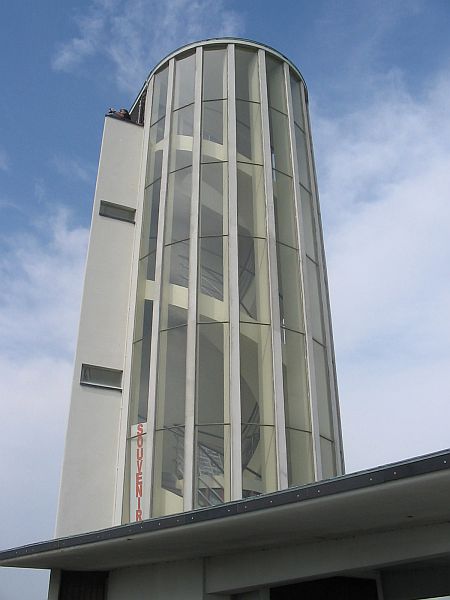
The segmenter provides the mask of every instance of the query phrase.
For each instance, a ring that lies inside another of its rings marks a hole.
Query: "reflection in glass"
[[[313,349],[316,389],[319,418],[319,425],[320,435],[324,436],[332,440],[334,439],[333,433],[330,397],[329,378],[326,349],[320,344],[313,340]]]
[[[265,216],[266,210],[264,180],[264,174],[262,166],[243,163],[237,163],[237,194],[238,216],[238,235],[260,237],[266,237],[266,223]]]
[[[212,298],[223,301],[224,297],[224,237],[208,237],[200,239],[200,262],[199,269],[200,293],[204,294]]]
[[[155,279],[156,252],[160,197],[161,179],[156,182],[147,188],[144,195],[143,218],[142,230],[143,234],[141,245],[141,256],[148,256],[147,265],[147,279],[151,280]]]
[[[317,260],[316,236],[315,232],[314,213],[312,195],[304,188],[300,185],[300,194],[301,208],[305,241],[306,254],[314,260]]]
[[[311,425],[306,364],[306,359],[305,338],[303,334],[286,330],[282,330],[282,352],[284,400],[286,427],[300,429],[306,431],[311,431]]]
[[[171,148],[170,157],[170,171],[177,170],[192,165],[193,130],[194,105],[191,104],[173,113],[172,120]]]
[[[260,164],[263,162],[261,124],[261,109],[259,104],[257,104],[236,100],[236,128],[237,160],[242,161]]]
[[[241,401],[241,419],[243,423],[252,423],[268,425],[274,425],[273,388],[272,363],[271,336],[270,326],[240,323],[240,379]]]
[[[196,474],[195,489],[195,508],[213,506],[230,500],[230,427],[225,425],[196,426],[195,469]]]
[[[309,171],[309,167],[307,154],[306,141],[305,135],[301,129],[295,124],[295,136],[296,142],[297,158],[299,173],[299,179],[301,184],[305,187],[310,190],[311,189]]]
[[[277,244],[278,283],[279,287],[280,318],[281,326],[298,331],[304,332],[303,308],[301,282],[299,272],[299,258],[298,251],[282,244]]]
[[[240,321],[259,322],[266,323],[270,322],[269,297],[268,265],[267,260],[267,247],[266,240],[262,239],[238,236],[238,266],[239,288],[240,316]]]
[[[200,198],[200,213],[199,234],[201,237],[206,236],[218,236],[228,234],[227,195],[227,167],[226,163],[210,163],[201,165]]]
[[[153,301],[146,300],[144,304],[143,317],[143,326],[142,339],[133,344],[132,363],[131,391],[130,398],[130,425],[147,421],[148,396],[149,384],[150,358],[153,308]]]
[[[286,433],[288,468],[288,486],[303,485],[314,481],[314,470],[312,444],[312,435],[308,432],[300,431],[287,428]]]
[[[173,111],[179,108],[194,102],[195,70],[195,52],[186,57],[175,61],[175,75]]]
[[[211,423],[222,423],[229,422],[228,397],[228,377],[229,373],[228,366],[228,324],[218,323],[197,325],[197,408],[196,423],[200,424]]]
[[[168,83],[168,67],[167,67],[156,74],[154,78],[153,95],[151,117],[151,125],[165,115]]]
[[[322,475],[323,479],[328,479],[337,476],[336,468],[335,445],[332,441],[322,437],[320,437],[320,443],[322,463]]]
[[[184,241],[164,247],[161,308],[160,327],[162,329],[174,327],[187,323],[188,295],[189,267],[189,241]]]
[[[286,114],[287,112],[285,87],[283,63],[280,61],[266,54],[266,66],[268,95],[268,102],[270,107],[282,112]]]
[[[310,311],[312,330],[312,336],[319,342],[324,343],[324,331],[322,305],[319,283],[319,275],[318,266],[307,256],[307,269],[306,269],[310,302]]]
[[[301,95],[300,82],[291,72],[290,81],[292,97],[292,101],[294,122],[298,125],[304,130],[304,124]]]
[[[258,55],[256,51],[254,51],[236,47],[235,53],[236,67],[236,98],[243,100],[258,102],[260,98],[259,91],[258,62]]]
[[[277,171],[273,171],[273,188],[275,216],[276,238],[277,241],[288,245],[294,248],[298,248],[296,228],[296,215],[293,192],[293,183],[292,178],[285,175]]]
[[[227,153],[226,142],[227,138],[226,131],[227,127],[226,116],[226,101],[220,100],[215,101],[202,102],[202,163],[209,162],[223,161],[227,160]]]
[[[183,425],[185,420],[185,399],[186,377],[186,341],[187,329],[185,325],[175,328],[160,332],[159,363],[159,369],[157,387],[157,395],[156,428],[171,427]]]
[[[190,212],[192,184],[192,168],[188,167],[179,171],[169,174],[166,210],[165,235],[165,243],[168,244],[181,240],[189,238],[190,232]]]
[[[242,425],[242,435],[241,439],[242,447],[242,467],[243,471],[242,476],[243,498],[245,498],[269,492],[275,491],[277,487],[276,452],[275,441],[275,434],[274,427],[270,426],[262,426],[251,424]]]
[[[198,306],[198,322],[224,321],[228,321],[228,278],[223,276],[228,273],[228,251],[228,237],[208,237],[200,239],[199,248],[199,283]]]
[[[272,168],[290,175],[292,174],[292,169],[290,151],[290,145],[288,124],[288,120],[287,116],[271,109],[269,111],[269,123],[271,144],[272,162]]]
[[[149,148],[147,164],[146,179],[146,185],[150,184],[154,181],[161,177],[163,152],[163,143],[165,124],[165,119],[162,119],[150,128],[149,137]]]
[[[203,91],[202,100],[212,100],[227,98],[227,80],[226,57],[226,50],[222,48],[205,49],[203,56]]]
[[[184,465],[184,427],[176,427],[155,432],[154,464],[153,505],[152,514],[155,516],[160,516],[183,512]]]

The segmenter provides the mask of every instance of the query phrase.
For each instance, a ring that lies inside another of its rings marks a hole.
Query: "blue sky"
[[[298,65],[308,83],[328,266],[347,467],[351,471],[449,447],[450,379],[450,78],[450,5],[448,0],[334,0],[261,2],[213,0],[121,0],[59,2],[22,0],[4,7],[0,24],[0,59],[2,78],[0,141],[0,454],[1,458],[0,545],[4,548],[51,537],[53,533],[86,247],[104,113],[111,107],[130,106],[151,67],[174,48],[197,39],[227,35],[250,38],[274,46]],[[14,571],[0,571],[0,600],[46,598],[46,575]]]

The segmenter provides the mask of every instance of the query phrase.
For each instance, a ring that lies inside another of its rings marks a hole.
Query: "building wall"
[[[321,228],[311,142],[305,85],[297,70],[275,52],[252,43],[215,41],[183,48],[158,66],[147,83],[142,215],[136,220],[142,236],[135,241],[139,262],[134,277],[136,287],[135,322],[130,351],[132,357],[123,512],[124,522],[199,508],[326,478],[342,473],[342,449]]]
[[[185,47],[161,63],[147,82],[144,126],[114,119],[106,119],[94,205],[62,479],[57,527],[58,536],[199,508],[330,477],[343,472],[341,437],[320,217],[314,169],[305,84],[297,69],[274,50],[245,41],[219,40]]]
[[[115,525],[114,514],[120,426],[123,403],[122,389],[112,389],[107,385],[81,385],[82,365],[92,365],[114,370],[120,373],[124,369],[134,235],[134,224],[100,215],[101,201],[135,209],[137,204],[142,146],[142,127],[107,117],[105,123],[93,211],[74,372],[73,384],[59,501],[56,535],[61,536]]]

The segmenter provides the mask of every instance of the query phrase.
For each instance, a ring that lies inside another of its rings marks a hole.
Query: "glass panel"
[[[185,398],[186,376],[186,342],[187,330],[186,325],[165,331],[160,332],[160,345],[159,354],[157,394],[156,428],[171,427],[183,425],[185,420]]]
[[[317,261],[316,236],[314,218],[314,212],[311,194],[306,189],[301,186],[300,189],[300,196],[305,242],[305,247],[307,255]]]
[[[308,189],[311,189],[310,181],[308,160],[307,156],[306,141],[305,135],[301,129],[297,126],[295,126],[296,147],[297,153],[297,157],[299,173],[299,179],[301,184]]]
[[[286,330],[282,330],[282,350],[284,394],[286,426],[307,431],[311,431],[310,409],[308,393],[308,386],[306,360],[305,339],[303,334],[293,332]]]
[[[200,213],[199,236],[215,236],[226,235],[228,231],[227,207],[228,203],[227,178],[227,165],[223,163],[210,163],[201,166],[200,199]]]
[[[148,185],[161,177],[163,152],[163,142],[165,126],[165,119],[162,119],[150,128],[149,137],[149,147],[146,177],[146,185]]]
[[[240,379],[241,401],[241,419],[243,423],[252,423],[268,425],[274,425],[273,389],[271,339],[271,326],[246,324],[241,323],[240,328]]]
[[[260,98],[259,91],[258,62],[258,56],[257,52],[237,47],[235,51],[236,68],[236,98],[258,102]]]
[[[202,102],[202,162],[206,162],[227,161],[227,128],[226,101],[220,100],[215,101]]]
[[[99,211],[99,215],[131,223],[135,223],[135,209],[128,207],[114,204],[109,202],[101,201]]]
[[[164,265],[160,323],[160,329],[164,329],[179,326],[187,323],[188,295],[189,265],[189,241],[184,241],[165,247],[163,261]]]
[[[283,63],[280,61],[272,57],[266,53],[266,70],[267,76],[268,98],[269,106],[278,110],[284,113],[287,113],[285,86]]]
[[[302,292],[299,268],[299,260],[298,251],[281,244],[277,244],[278,283],[279,289],[280,316],[281,326],[298,331],[304,332]]]
[[[147,421],[150,361],[153,301],[146,301],[144,309],[144,336],[142,340],[133,344],[130,404],[129,424],[132,425],[141,422]]]
[[[237,163],[237,183],[238,225],[238,231],[239,235],[255,237],[266,237],[266,222],[265,218],[266,208],[265,197],[264,176],[263,167],[257,165],[253,165],[242,163]]]
[[[334,443],[327,439],[320,437],[320,442],[322,465],[322,473],[323,479],[326,479],[334,477],[337,475],[336,466],[335,447]]]
[[[291,429],[286,429],[287,452],[288,466],[288,485],[291,486],[307,484],[314,481],[314,472],[313,455],[311,434],[303,431],[298,431]]]
[[[195,508],[213,506],[230,500],[230,426],[217,426],[196,426],[196,446],[195,450],[196,478]]]
[[[161,117],[165,116],[168,84],[168,66],[154,76],[153,98],[152,102],[151,121],[152,125],[156,121],[158,121]]]
[[[273,182],[274,202],[275,216],[276,238],[277,241],[288,245],[298,249],[296,226],[296,214],[293,193],[293,183],[292,178],[285,175],[277,171],[273,171]]]
[[[269,293],[267,253],[267,247],[266,240],[239,236],[238,239],[238,265],[239,287],[240,317],[240,321],[270,323]]]
[[[144,195],[142,231],[142,239],[140,253],[141,257],[151,254],[152,260],[148,261],[147,279],[155,280],[155,274],[156,250],[157,241],[160,198],[161,179],[146,189]]]
[[[181,240],[188,239],[190,234],[190,221],[192,181],[192,167],[188,168],[169,174],[166,211],[165,234],[165,243],[168,244]]]
[[[262,164],[263,160],[263,153],[261,127],[261,110],[260,105],[238,100],[236,102],[236,126],[237,160],[240,161]]]
[[[192,165],[193,133],[194,104],[173,112],[172,123],[171,145],[170,154],[170,171],[174,171]]]
[[[205,423],[224,423],[229,422],[228,400],[229,360],[228,324],[217,323],[198,325],[197,330],[198,335],[197,340],[197,415],[196,422],[200,424]]]
[[[194,102],[195,70],[195,53],[175,61],[175,67],[174,99],[173,110],[174,110]]]
[[[153,500],[153,505],[152,516],[162,516],[182,512],[183,508],[184,466],[184,426],[155,432],[155,442]]]
[[[227,97],[227,80],[226,57],[226,49],[205,49],[203,56],[203,100],[209,100],[222,99]]]
[[[309,307],[312,325],[312,336],[320,342],[324,343],[323,313],[322,312],[322,301],[320,292],[319,281],[318,267],[311,259],[307,257],[307,275],[310,303],[310,307]]]
[[[198,307],[198,322],[218,322],[228,321],[228,278],[223,274],[227,275],[228,271],[228,237],[210,237],[200,239],[199,256],[199,284]]]
[[[274,110],[270,109],[269,114],[270,136],[271,141],[272,167],[289,175],[292,175],[292,169],[290,153],[290,145],[288,123],[287,116],[280,113]]]
[[[253,424],[249,424],[242,427],[242,438],[243,498],[245,498],[277,490],[277,478],[276,459],[275,436],[274,427],[263,427]]]
[[[224,237],[209,237],[200,239],[200,260],[199,271],[200,293],[222,301],[224,300]]]
[[[136,296],[135,321],[133,336],[133,342],[142,339],[143,333],[144,305],[145,301],[146,287],[147,262],[145,258],[144,260],[139,261],[138,270],[137,295]]]
[[[332,440],[334,439],[332,423],[332,419],[330,398],[329,375],[327,362],[326,349],[317,342],[313,341],[313,348],[317,401],[319,416],[319,428],[320,434]]]
[[[122,524],[130,522],[131,518],[130,514],[132,514],[133,520],[135,517],[135,513],[130,513],[131,504],[135,495],[135,491],[132,487],[130,484],[131,472],[131,440],[127,439],[126,443],[125,460],[125,472],[123,490],[122,518]],[[133,490],[133,497],[131,493],[132,488]]]
[[[291,74],[290,79],[292,98],[293,112],[294,122],[304,129],[304,123],[302,103],[301,94],[301,90],[300,86],[302,85],[296,77]]]
[[[122,371],[114,369],[86,364],[82,364],[80,382],[81,384],[121,389],[122,381]]]

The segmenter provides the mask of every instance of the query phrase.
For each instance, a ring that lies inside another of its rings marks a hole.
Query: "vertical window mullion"
[[[194,92],[195,101],[194,110],[193,153],[192,186],[190,228],[190,262],[188,292],[188,315],[187,338],[186,373],[185,435],[184,464],[184,511],[192,510],[193,506],[194,478],[194,444],[195,408],[195,390],[196,356],[197,286],[198,257],[199,209],[200,169],[201,134],[201,115],[202,103],[201,99],[202,85],[202,62],[203,48],[197,48],[196,53],[195,87]]]
[[[275,219],[273,193],[272,170],[271,141],[269,135],[269,112],[265,53],[262,49],[258,51],[259,66],[262,126],[265,187],[266,196],[268,252],[269,262],[269,273],[271,321],[273,365],[274,410],[275,414],[277,467],[278,489],[283,489],[288,487],[287,474],[287,457],[282,369],[282,356],[278,278],[276,246]]]

